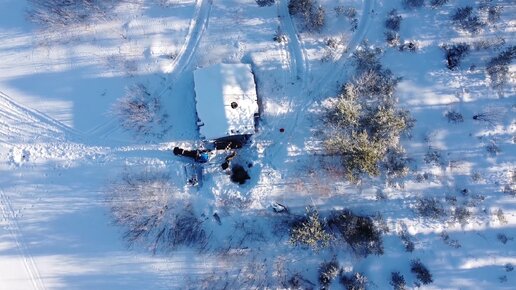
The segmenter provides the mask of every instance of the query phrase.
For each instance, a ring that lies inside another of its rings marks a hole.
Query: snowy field
[[[0,0],[0,290],[44,289],[349,289],[349,280],[368,289],[393,289],[392,273],[399,272],[407,289],[516,289],[516,103],[516,3],[512,0],[315,0],[314,11],[324,10],[324,26],[312,30],[300,14],[290,15],[289,0],[142,0],[69,1],[87,5],[53,11],[41,3],[67,2],[60,0]],[[396,106],[409,111],[415,122],[409,133],[401,136],[408,171],[401,177],[365,176],[358,182],[349,182],[338,157],[326,153],[324,136],[328,126],[322,113],[330,98],[337,96],[343,84],[356,79],[355,55],[366,48],[378,48],[381,65],[399,79],[395,91]],[[229,152],[214,151],[209,162],[201,165],[172,153],[173,147],[194,148],[202,146],[197,125],[193,70],[219,63],[246,63],[253,68],[261,112],[257,132],[231,162],[243,165],[251,178],[243,184],[234,183],[220,166]],[[360,216],[370,216],[381,233],[382,253],[363,255],[332,231],[329,242],[316,249],[290,242],[293,230],[308,208],[316,209],[324,227],[331,228],[332,213],[347,209]],[[145,127],[135,128],[121,109],[126,95],[137,92],[152,98],[153,118]],[[469,48],[451,68],[445,51],[455,44],[463,44]],[[418,258],[431,274],[431,283],[422,282],[411,269]],[[457,8],[473,7],[465,19],[453,21]],[[195,187],[187,182],[193,172],[202,172],[202,179]],[[326,286],[321,275],[333,261],[334,270]],[[493,73],[491,65],[502,58],[509,59]],[[286,205],[288,212],[276,213],[271,205]],[[385,25],[388,18],[398,19],[399,25]],[[387,33],[399,37],[388,44]]]

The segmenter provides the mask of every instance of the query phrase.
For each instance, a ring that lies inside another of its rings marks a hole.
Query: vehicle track
[[[157,94],[160,98],[165,94],[184,71],[188,69],[197,49],[203,34],[207,28],[212,6],[212,0],[197,0],[196,3],[193,16],[189,26],[189,31],[176,59],[172,65],[171,71],[168,75],[166,85]],[[97,127],[88,134],[90,138],[94,136],[97,138],[108,139],[115,132],[120,129],[116,120],[112,120]]]
[[[287,122],[289,117],[285,117],[275,122],[276,125],[283,121],[285,130],[284,140],[288,141],[292,139],[294,132],[305,114],[312,104],[320,99],[313,95],[311,88],[318,88],[317,92],[318,96],[327,96],[331,91],[330,84],[340,80],[341,76],[335,73],[343,70],[348,63],[353,53],[359,46],[365,37],[369,28],[371,20],[371,11],[375,6],[377,0],[364,0],[363,5],[361,18],[357,29],[349,43],[345,54],[340,57],[336,64],[336,68],[328,71],[322,78],[315,78],[311,76],[308,61],[304,47],[294,23],[288,11],[288,0],[282,0],[278,3],[278,7],[281,29],[287,34],[288,42],[288,51],[291,74],[293,74],[293,66],[296,70],[296,77],[301,78],[301,90],[290,92],[285,91],[286,94],[290,94],[289,111],[294,114],[293,121]],[[281,146],[269,152],[269,156],[275,157]],[[292,94],[299,93],[303,94],[302,98],[297,98]],[[267,139],[268,135],[262,135],[262,139]],[[308,82],[309,78],[313,78],[315,81]]]
[[[23,263],[25,268],[27,272],[30,277],[33,288],[37,290],[41,290],[46,289],[36,264],[26,245],[21,231],[18,223],[16,219],[16,215],[9,198],[0,188],[0,206],[2,214],[3,219],[6,220],[9,233],[14,241],[18,250],[23,258]]]
[[[42,113],[24,106],[17,103],[4,93],[0,91],[0,140],[9,143],[8,136],[15,136],[27,140],[31,140],[45,138],[52,140],[68,138],[78,138],[81,134],[77,131],[62,123]]]

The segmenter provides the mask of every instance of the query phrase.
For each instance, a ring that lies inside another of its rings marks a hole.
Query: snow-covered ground
[[[436,9],[426,1],[425,7],[406,9],[399,0],[317,0],[326,12],[326,23],[321,32],[307,32],[298,17],[289,16],[288,0],[277,0],[271,5],[261,7],[253,0],[123,0],[123,4],[85,23],[47,28],[29,21],[30,0],[0,0],[0,284],[2,289],[286,289],[293,276],[303,277],[306,283],[300,288],[318,287],[319,264],[337,259],[344,272],[362,272],[368,277],[368,289],[390,289],[391,272],[400,271],[411,289],[416,279],[410,271],[410,260],[419,258],[432,272],[434,283],[420,287],[426,289],[515,289],[516,271],[510,269],[516,264],[516,148],[516,67],[513,61],[508,67],[509,80],[501,89],[492,89],[485,67],[488,60],[515,44],[516,8],[512,0],[486,1],[451,0]],[[341,85],[353,76],[351,56],[362,43],[383,49],[381,64],[402,79],[397,90],[400,106],[409,110],[416,121],[410,137],[401,140],[412,165],[408,175],[392,184],[380,178],[366,179],[358,185],[347,183],[339,170],[326,166],[320,131],[325,129],[319,115],[323,100],[335,95]],[[220,152],[203,166],[203,179],[198,186],[187,185],[192,163],[172,154],[173,146],[192,148],[201,144],[196,124],[193,69],[218,63],[247,63],[253,67],[261,106],[260,124],[249,145],[239,151],[234,161],[247,166],[251,179],[243,185],[234,184],[220,166],[227,154]],[[209,241],[200,248],[183,247],[153,252],[149,243],[128,243],[125,228],[114,223],[112,192],[123,176],[150,171],[165,172],[173,188],[187,196],[188,202],[199,219]],[[290,245],[287,220],[303,215],[307,206],[315,206],[324,217],[333,209],[349,209],[362,214],[381,214],[389,230],[383,236],[385,252],[382,256],[357,257],[343,244],[316,251]],[[149,135],[138,135],[121,127],[115,113],[115,104],[128,87],[140,84],[161,101],[164,121],[156,124]],[[502,6],[500,19],[474,34],[457,30],[450,20],[455,8],[471,5],[476,8],[482,3]],[[461,206],[472,212],[465,223],[423,219],[413,209],[421,197],[437,197],[449,211]],[[385,20],[393,8],[402,16],[399,34],[402,43],[411,41],[419,47],[413,52],[390,47],[385,40]],[[448,70],[442,45],[463,42],[473,46],[456,70]],[[416,249],[406,252],[399,234],[405,228]],[[275,201],[289,207],[290,215],[273,213],[270,205]],[[444,115],[451,110],[462,113],[464,122],[450,123]],[[349,19],[334,8],[354,8],[357,14]],[[438,162],[427,162],[430,151],[440,155]],[[481,112],[489,116],[488,122],[472,119]],[[334,281],[330,289],[342,289],[338,281]],[[283,42],[272,40],[280,30]]]

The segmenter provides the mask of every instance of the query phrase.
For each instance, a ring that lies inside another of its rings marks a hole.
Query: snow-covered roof
[[[254,116],[259,112],[255,84],[250,64],[217,64],[209,67],[198,69],[194,72],[194,76],[197,114],[200,121],[200,132],[203,137],[210,140],[233,135],[250,134],[254,134]]]

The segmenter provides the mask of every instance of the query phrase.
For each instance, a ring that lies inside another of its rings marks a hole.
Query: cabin
[[[211,66],[194,70],[194,77],[197,115],[199,131],[202,139],[213,143],[217,149],[232,148],[241,148],[249,138],[255,131],[256,122],[259,117],[259,108],[254,77],[251,66],[247,64],[216,64]]]

